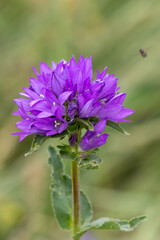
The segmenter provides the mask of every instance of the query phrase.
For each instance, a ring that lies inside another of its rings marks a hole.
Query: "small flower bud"
[[[76,138],[74,134],[73,133],[69,139],[69,142],[70,146],[74,146],[76,142]]]

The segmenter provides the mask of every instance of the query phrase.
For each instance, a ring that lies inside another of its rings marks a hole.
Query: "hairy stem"
[[[72,178],[72,201],[73,217],[73,230],[72,234],[75,235],[75,233],[79,230],[80,224],[80,190],[79,173],[78,162],[74,161],[71,162]],[[79,238],[75,239],[78,240],[79,240]]]

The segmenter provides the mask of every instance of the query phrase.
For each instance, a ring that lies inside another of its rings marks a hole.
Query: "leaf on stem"
[[[71,229],[72,225],[72,199],[71,192],[72,190],[71,181],[69,177],[63,174],[64,173],[64,169],[63,164],[59,156],[56,152],[56,151],[53,147],[49,147],[50,158],[49,159],[49,165],[51,166],[52,170],[52,176],[53,180],[52,185],[51,187],[53,192],[52,191],[51,199],[55,214],[55,215],[60,226],[64,229]]]
[[[77,157],[75,152],[73,152],[71,147],[69,145],[63,144],[64,145],[60,145],[56,146],[61,150],[59,150],[60,156],[61,158],[66,159],[73,160],[74,161],[78,160],[78,157]]]
[[[107,120],[107,124],[105,125],[107,125],[119,132],[126,135],[130,135],[128,132],[123,129],[120,125],[115,122],[114,122]]]
[[[33,138],[33,139],[30,151],[29,152],[25,154],[25,158],[26,157],[29,155],[30,155],[39,150],[40,146],[42,145],[46,138],[45,136],[35,135]]]
[[[71,178],[68,176],[64,174],[64,169],[63,164],[59,156],[56,152],[54,148],[50,146],[49,149],[50,156],[49,161],[49,165],[51,166],[52,170],[52,192],[53,190],[51,199],[53,207],[58,223],[59,224],[61,228],[68,230],[72,228],[72,185]],[[91,220],[92,216],[92,212],[90,203],[85,195],[81,190],[80,195],[81,217],[81,225],[88,223]]]
[[[90,222],[92,218],[92,214],[93,214],[90,201],[89,201],[87,196],[86,195],[83,191],[80,191],[80,200],[81,216],[81,225],[82,225],[86,224]]]
[[[81,160],[78,165],[79,165],[80,168],[86,170],[98,169],[102,161],[101,158],[96,155],[97,154],[92,153],[87,156],[83,158],[81,158]]]
[[[112,229],[124,231],[131,231],[136,227],[137,227],[139,223],[144,221],[145,219],[146,221],[146,216],[139,216],[141,217],[137,217],[129,221],[125,220],[112,219],[108,218],[102,218],[85,225],[81,228],[81,230],[74,235],[73,239],[77,239],[81,237],[82,235],[88,231],[96,229],[103,230]]]

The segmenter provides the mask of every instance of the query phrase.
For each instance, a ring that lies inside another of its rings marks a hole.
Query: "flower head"
[[[52,63],[52,69],[42,61],[40,65],[40,73],[33,67],[36,77],[30,78],[30,84],[29,88],[24,88],[24,92],[19,94],[26,98],[20,98],[14,100],[18,106],[18,111],[13,114],[21,116],[22,120],[15,125],[22,131],[14,133],[16,135],[20,135],[20,142],[27,136],[31,134],[38,134],[48,136],[62,133],[66,129],[70,123],[79,118],[86,119],[94,117],[99,121],[104,120],[108,120],[116,122],[129,121],[124,119],[135,111],[123,107],[123,102],[127,94],[124,93],[118,93],[117,83],[118,79],[107,73],[107,67],[101,74],[97,69],[97,77],[93,81],[92,64],[91,58],[84,58],[81,56],[76,64],[74,57],[67,63],[64,59],[58,64]],[[85,134],[89,137],[89,132]],[[90,133],[92,136],[94,132]]]

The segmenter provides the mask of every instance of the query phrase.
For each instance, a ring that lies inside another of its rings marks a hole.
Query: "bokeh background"
[[[94,219],[104,216],[127,219],[137,215],[147,214],[149,219],[133,232],[126,233],[115,231],[94,231],[88,240],[160,240],[160,234],[160,0],[154,0],[31,0],[0,0],[0,114],[0,240],[70,240],[70,234],[61,230],[58,226],[53,215],[50,203],[50,171],[47,161],[48,155],[46,147],[50,144],[56,145],[57,141],[49,140],[32,156],[25,158],[24,153],[28,151],[31,143],[31,136],[19,144],[17,136],[11,136],[11,132],[16,131],[15,123],[20,119],[11,115],[17,108],[12,99],[16,98],[23,87],[29,87],[29,77],[35,76],[30,66],[34,65],[38,70],[40,61],[44,61],[50,65],[52,60],[58,63],[62,58],[69,60],[73,53],[77,61],[81,53],[85,56],[93,56],[94,77],[98,68],[101,72],[107,64],[109,73],[114,73],[119,79],[119,86],[128,94],[124,105],[135,110],[135,114],[129,118],[134,122],[122,124],[130,134],[129,138],[110,129],[106,129],[110,136],[106,145],[102,147],[100,153],[104,161],[99,170],[81,172],[81,186],[88,194],[92,202],[94,211]],[[140,48],[146,49],[148,56],[144,59],[138,52]],[[69,172],[69,161],[65,160],[66,170]]]

